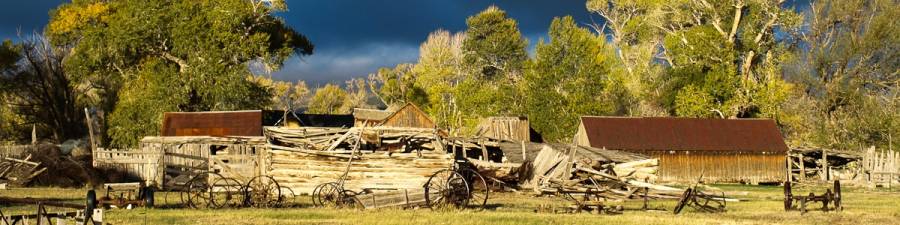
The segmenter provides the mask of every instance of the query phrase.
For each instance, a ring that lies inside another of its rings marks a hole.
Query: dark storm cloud
[[[521,31],[531,44],[537,43],[537,39],[545,34],[553,17],[571,15],[579,22],[587,23],[591,21],[590,14],[586,11],[583,0],[544,1],[532,0],[468,1],[452,0],[419,0],[363,1],[336,0],[332,1],[287,1],[290,11],[280,14],[291,26],[308,36],[316,46],[315,54],[301,60],[295,58],[288,61],[283,69],[273,74],[275,78],[287,80],[306,79],[311,85],[327,83],[340,83],[348,78],[364,76],[375,71],[380,67],[390,66],[406,62],[414,62],[418,56],[418,45],[427,38],[429,33],[438,29],[444,29],[456,32],[465,30],[466,26],[465,22],[466,18],[479,12],[491,5],[495,5],[507,11],[510,16],[518,21]]]
[[[363,77],[380,67],[393,66],[399,63],[412,62],[418,57],[418,46],[433,30],[444,29],[456,32],[466,29],[465,19],[492,5],[496,5],[507,11],[509,15],[518,21],[523,34],[533,46],[539,37],[544,36],[551,20],[556,16],[572,15],[580,22],[587,23],[591,21],[589,13],[584,9],[584,0],[506,0],[488,1],[466,0],[401,0],[379,1],[339,0],[288,0],[289,12],[278,13],[288,24],[309,37],[317,47],[314,54],[301,60],[295,57],[287,61],[282,70],[274,73],[273,77],[285,80],[307,79],[310,84],[339,83],[353,77]],[[20,29],[24,35],[30,35],[32,31],[41,31],[48,21],[48,12],[65,0],[10,0],[3,2],[0,11],[0,38],[18,39],[15,32]]]

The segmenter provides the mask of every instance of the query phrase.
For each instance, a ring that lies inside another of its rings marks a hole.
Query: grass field
[[[557,198],[549,197],[536,198],[526,194],[508,193],[496,193],[490,200],[491,209],[483,211],[466,210],[449,212],[435,212],[425,209],[403,210],[399,209],[358,210],[346,209],[325,209],[308,207],[308,197],[301,196],[297,199],[300,204],[297,208],[277,209],[221,209],[217,210],[199,209],[114,209],[106,211],[105,222],[112,224],[334,224],[426,224],[430,225],[445,224],[461,225],[468,224],[635,224],[639,225],[658,224],[880,224],[900,224],[900,192],[851,188],[844,188],[844,212],[830,212],[812,211],[803,215],[798,212],[784,212],[782,187],[762,186],[717,185],[716,187],[743,201],[728,204],[726,213],[716,214],[699,213],[687,207],[681,215],[673,215],[671,211],[675,201],[651,201],[651,207],[662,209],[655,211],[642,211],[638,202],[627,203],[625,213],[617,215],[535,213],[534,209],[540,204],[552,204],[562,206],[567,203]],[[0,196],[15,197],[53,198],[75,202],[83,202],[84,189],[34,188],[0,190]],[[5,206],[0,204],[4,214],[34,212],[32,206]],[[805,187],[796,189],[794,193],[822,192],[826,187]],[[157,204],[163,203],[165,198],[171,202],[178,197],[157,193]]]

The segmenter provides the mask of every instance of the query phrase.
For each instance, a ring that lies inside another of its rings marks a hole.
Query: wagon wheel
[[[791,183],[790,181],[786,181],[785,183],[784,181],[784,194],[785,196],[784,201],[784,205],[785,211],[787,211],[792,210],[793,206],[793,199],[792,194]]]
[[[685,206],[693,196],[693,189],[688,187],[682,195],[674,209],[674,214],[679,214]]]
[[[294,205],[295,204],[296,196],[295,192],[290,188],[286,187],[280,187],[280,194],[278,198],[278,200],[276,204],[277,207],[290,207]]]
[[[430,177],[425,186],[425,197],[426,203],[429,208],[436,209],[456,208],[467,205],[470,197],[469,185],[468,184],[462,175],[452,170],[445,169],[437,172]]]
[[[461,172],[468,178],[470,190],[470,199],[467,206],[468,207],[483,209],[485,208],[489,195],[490,189],[486,180],[483,176],[479,174],[476,170],[472,169],[466,169]]]
[[[271,176],[258,176],[251,179],[244,187],[244,204],[256,207],[263,208],[274,206],[278,203],[278,198],[281,194],[280,186]]]
[[[842,211],[842,207],[841,203],[842,195],[841,191],[840,182],[837,180],[835,180],[834,183],[834,190],[835,188],[834,197],[834,202],[835,210],[838,211]]]
[[[323,186],[324,186],[328,183],[324,183],[322,184],[318,184],[313,190],[311,196],[311,198],[313,206],[318,207],[319,207],[323,206],[321,202],[319,200],[318,194]]]
[[[210,179],[222,179],[221,175],[209,172],[205,172],[197,175],[194,177],[186,184],[187,188],[187,192],[182,195],[182,200],[185,201],[186,205],[192,208],[199,208],[203,207],[210,206],[211,199],[213,198],[211,190]]]
[[[242,204],[243,196],[243,187],[238,180],[231,178],[225,178],[220,176],[221,178],[215,180],[210,188],[210,193],[211,199],[210,204],[211,208],[238,207]]]
[[[314,202],[318,202],[319,206],[324,207],[338,207],[341,205],[344,198],[344,191],[337,183],[331,182],[329,183],[321,184],[316,193],[313,197],[315,199]]]

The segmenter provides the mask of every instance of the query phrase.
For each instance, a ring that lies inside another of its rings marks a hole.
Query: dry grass
[[[489,202],[494,208],[484,211],[474,211],[434,212],[424,209],[411,210],[391,209],[368,210],[332,209],[308,208],[307,197],[299,197],[300,207],[287,209],[223,209],[219,210],[191,209],[159,209],[107,210],[106,221],[112,224],[326,224],[451,224],[455,225],[476,224],[577,224],[598,223],[623,224],[788,224],[900,224],[900,192],[872,191],[863,189],[845,188],[845,210],[841,212],[828,212],[814,211],[801,216],[799,212],[785,212],[782,208],[782,188],[775,187],[721,185],[717,187],[745,201],[728,205],[728,212],[720,214],[697,213],[688,207],[681,215],[672,215],[669,210],[675,205],[674,201],[657,201],[651,203],[651,207],[665,209],[664,211],[639,211],[640,203],[634,202],[626,204],[626,212],[620,215],[567,214],[537,213],[532,211],[539,204],[553,204],[561,206],[566,203],[556,198],[532,198],[525,194],[505,193],[496,194]],[[0,190],[1,196],[30,197],[48,197],[80,201],[86,191],[78,189],[66,189],[29,189]],[[157,193],[157,203],[177,201],[178,196]],[[1,208],[4,213],[34,211],[23,206]],[[808,187],[795,193],[822,192],[826,187]]]

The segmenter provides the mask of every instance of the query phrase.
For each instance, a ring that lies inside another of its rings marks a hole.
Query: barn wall
[[[751,183],[784,181],[786,174],[786,154],[739,153],[701,152],[676,151],[672,152],[666,151],[653,151],[651,152],[639,152],[660,159],[658,175],[660,181],[694,183],[702,174],[704,182],[717,183],[727,183],[746,182]]]
[[[482,131],[482,136],[503,140],[514,141],[518,142],[523,141],[530,142],[530,125],[528,120],[516,117],[491,117],[483,120],[478,126]]]
[[[434,128],[435,124],[429,119],[425,113],[410,106],[402,108],[397,112],[388,118],[384,121],[383,126],[403,127],[422,128]]]
[[[384,189],[421,189],[431,175],[439,170],[449,168],[452,163],[452,155],[433,151],[422,151],[420,156],[415,153],[397,153],[389,154],[385,152],[363,154],[361,159],[353,159],[345,181],[345,189],[354,190],[360,190],[365,188]],[[267,174],[273,177],[283,187],[289,188],[297,194],[310,194],[317,185],[330,182],[337,182],[347,169],[347,160],[342,158],[320,156],[296,152],[268,149]]]

